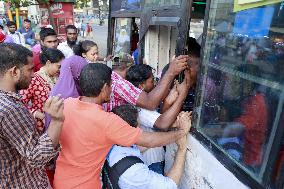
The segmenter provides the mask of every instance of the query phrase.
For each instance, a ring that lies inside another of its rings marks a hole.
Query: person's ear
[[[46,65],[49,65],[47,66],[51,65],[51,61],[49,60],[47,60]]]
[[[144,90],[145,88],[145,83],[144,82],[138,85],[138,87],[139,89]]]
[[[82,53],[82,57],[85,58],[86,58],[86,53]]]
[[[11,68],[8,70],[8,74],[11,75],[9,76],[15,80],[18,80],[20,77],[21,73],[20,69],[15,66]]]

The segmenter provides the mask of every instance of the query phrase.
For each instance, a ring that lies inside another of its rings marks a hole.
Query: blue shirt
[[[133,165],[129,168],[120,176],[118,184],[121,189],[177,189],[177,186],[175,182],[170,178],[154,172],[150,170],[149,169],[147,165],[142,163],[138,163],[134,165]],[[134,156],[138,157],[143,160],[143,158],[140,151],[137,147],[138,146],[134,145],[131,147],[125,147],[114,145],[112,149],[108,155],[107,160],[110,166],[111,167],[120,160],[125,157],[130,156]]]
[[[27,42],[27,40],[30,39],[34,39],[35,38],[35,34],[31,28],[30,28],[27,32],[25,28],[22,28],[18,30],[23,36],[24,34],[26,44]]]

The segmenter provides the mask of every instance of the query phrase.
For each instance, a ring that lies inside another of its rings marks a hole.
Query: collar
[[[4,96],[9,97],[10,97],[18,101],[22,100],[21,99],[21,96],[18,94],[14,92],[8,92],[1,90],[0,91],[0,96],[6,97]]]

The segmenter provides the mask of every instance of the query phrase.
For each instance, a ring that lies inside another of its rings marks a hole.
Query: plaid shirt
[[[110,102],[105,104],[104,105],[104,109],[109,112],[110,111],[114,108],[121,105],[129,103],[135,105],[136,105],[138,99],[142,91],[131,83],[121,77],[121,76],[114,72],[112,72],[112,92],[110,98]]]
[[[54,149],[51,139],[46,133],[41,136],[37,133],[35,121],[32,116],[21,101],[19,96],[14,93],[5,92],[0,90],[0,188],[9,188],[18,189],[23,188],[40,189],[44,189],[48,188],[48,181],[44,167],[50,160],[58,154],[59,149]]]

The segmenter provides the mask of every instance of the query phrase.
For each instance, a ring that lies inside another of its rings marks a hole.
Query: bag
[[[120,189],[118,184],[119,178],[125,171],[133,165],[137,163],[144,163],[141,159],[135,156],[129,156],[125,157],[120,160],[111,167],[110,167],[108,162],[106,159],[104,166],[103,165],[102,175],[103,189]]]

